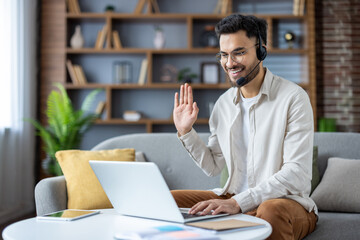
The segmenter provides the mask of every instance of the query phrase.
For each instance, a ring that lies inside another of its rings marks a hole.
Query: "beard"
[[[244,77],[246,77],[246,80],[249,82],[244,85],[244,86],[248,84],[250,82],[257,76],[260,71],[260,64],[256,63],[255,63],[250,66],[250,68],[249,73],[246,73]],[[243,65],[239,65],[239,66],[234,67],[230,69],[227,69],[226,74],[227,72],[227,77],[230,81],[231,87],[241,88],[240,87],[236,82],[237,80],[236,78],[233,82],[231,79],[227,71],[233,69],[235,69],[243,67]]]

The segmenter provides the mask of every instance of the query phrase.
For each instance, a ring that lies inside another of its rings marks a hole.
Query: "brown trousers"
[[[272,233],[268,239],[274,239],[278,240],[282,239],[286,240],[301,239],[313,232],[316,226],[317,217],[313,211],[309,213],[304,207],[295,201],[290,199],[272,199],[264,202],[255,209],[245,213],[246,214],[258,217],[263,219],[270,223],[272,227]],[[201,201],[213,199],[228,199],[232,197],[232,194],[228,194],[220,196],[217,195],[211,191],[189,190],[173,190],[171,192],[176,202],[179,207],[189,208]]]

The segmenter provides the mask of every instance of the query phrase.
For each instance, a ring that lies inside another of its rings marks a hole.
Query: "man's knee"
[[[288,200],[284,199],[271,199],[266,201],[261,204],[260,205],[257,210],[257,217],[264,219],[270,223],[271,225],[275,224],[276,225],[280,223],[281,222],[288,221],[286,217],[288,214],[286,206]]]

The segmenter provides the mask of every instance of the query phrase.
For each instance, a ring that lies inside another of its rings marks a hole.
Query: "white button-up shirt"
[[[264,80],[259,92],[260,96],[255,103],[249,110],[249,133],[247,157],[247,178],[249,188],[245,191],[237,193],[233,198],[237,201],[243,213],[252,210],[268,199],[287,198],[295,200],[311,213],[313,209],[317,215],[317,208],[314,202],[309,196],[311,187],[313,138],[313,114],[309,98],[306,92],[298,85],[273,74],[267,69]],[[234,149],[236,138],[234,132],[235,119],[240,114],[238,110],[241,99],[237,88],[230,88],[217,101],[209,121],[210,130],[211,134],[207,145],[201,140],[194,129],[185,135],[180,137],[182,143],[199,167],[209,176],[219,175],[226,163],[229,173],[229,178],[224,187],[212,190],[219,195],[227,193],[234,174]]]

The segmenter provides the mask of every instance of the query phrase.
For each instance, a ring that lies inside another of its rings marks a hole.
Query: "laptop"
[[[113,206],[117,212],[123,215],[174,222],[183,223],[198,221],[227,215],[229,214],[205,215],[206,216],[188,214],[188,209],[179,209],[159,169],[155,163],[151,162],[130,162],[108,161],[101,161],[91,160],[89,163]]]

